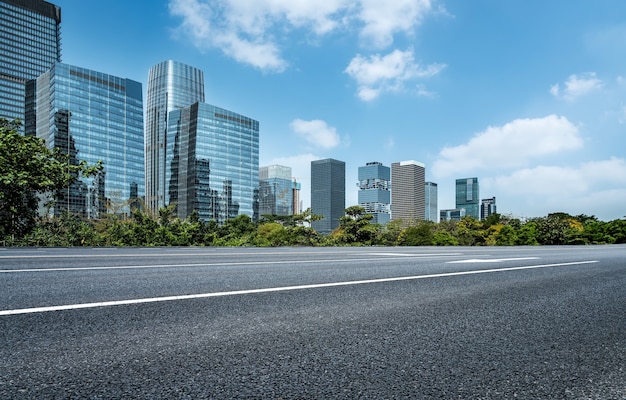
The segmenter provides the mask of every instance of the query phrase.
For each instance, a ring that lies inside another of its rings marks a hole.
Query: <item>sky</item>
[[[389,166],[394,162],[413,160],[426,164],[426,180],[438,183],[438,209],[455,208],[455,179],[478,176],[481,198],[496,197],[499,213],[518,218],[541,217],[553,212],[593,215],[605,221],[626,217],[626,0],[573,1],[569,0],[393,0],[109,0],[102,2],[78,0],[51,0],[62,8],[62,62],[142,82],[145,91],[149,67],[170,58],[204,70],[206,102],[253,118],[260,122],[260,166],[278,164],[291,167],[295,178],[302,183],[303,208],[310,206],[310,161],[329,157],[346,162],[346,207],[358,204],[358,167],[375,160]]]

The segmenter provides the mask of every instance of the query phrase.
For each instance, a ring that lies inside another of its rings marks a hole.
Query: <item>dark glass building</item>
[[[496,201],[496,197],[492,197],[494,198],[482,199],[481,201],[480,214],[481,220],[485,220],[486,219],[490,216],[497,213]]]
[[[479,187],[478,178],[474,177],[475,178],[470,178],[456,179],[456,209],[466,209],[466,216],[470,216],[480,221],[480,210]]]
[[[329,234],[339,226],[339,219],[345,215],[345,162],[332,159],[327,159],[311,161],[311,210],[313,214],[320,215],[324,218],[312,223],[312,228],[321,234]]]
[[[166,204],[176,204],[176,214],[181,220],[186,218],[196,210],[203,221],[213,220],[221,224],[227,220],[241,214],[249,215],[254,221],[258,220],[259,152],[259,125],[258,121],[224,109],[204,103],[195,103],[191,106],[170,112],[168,117],[167,140],[168,148],[166,154],[167,188]]]
[[[170,156],[173,149],[172,144],[167,142],[167,132],[169,112],[191,106],[193,103],[205,101],[204,88],[204,78],[202,70],[169,59],[154,66],[149,71],[147,90],[145,136],[145,172],[146,194],[146,207],[154,212],[167,205],[167,184],[169,171],[166,170],[166,159]]]
[[[50,68],[54,63],[61,61],[60,31],[61,15],[61,9],[57,6],[42,0],[0,0],[0,118],[11,120],[18,118],[25,123],[25,85],[28,80],[35,79]]]
[[[82,161],[92,164],[103,160],[104,170],[96,177],[84,178],[56,195],[54,206],[47,211],[55,216],[67,211],[88,218],[97,218],[105,213],[128,214],[132,205],[137,205],[144,192],[144,158],[142,85],[138,82],[62,63],[55,63],[50,70],[35,80],[27,82],[26,135],[35,135],[43,139],[49,148],[57,147],[70,156],[70,162],[76,164]]]

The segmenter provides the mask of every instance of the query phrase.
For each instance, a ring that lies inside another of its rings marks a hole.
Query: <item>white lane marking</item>
[[[230,263],[226,262],[218,263],[179,264],[147,265],[108,266],[94,267],[70,267],[48,268],[16,269],[8,269],[0,270],[0,273],[17,273],[40,272],[56,272],[79,271],[102,270],[139,269],[179,268],[196,267],[238,266],[253,265],[265,265],[304,264],[324,262],[327,263],[346,263],[368,261],[381,261],[381,258],[357,258],[353,259],[331,259],[327,260],[323,259],[296,260],[280,261],[269,261],[265,262],[257,261]],[[454,255],[436,255],[432,254],[421,258],[428,258],[449,257]],[[383,259],[385,261],[398,259],[402,259],[405,257],[391,257]]]
[[[463,254],[461,253],[430,253],[432,254],[424,253],[389,253],[379,252],[381,253],[375,252],[377,253],[371,253],[371,255],[387,256],[398,257],[422,257],[439,256],[443,257],[444,256],[460,256]]]
[[[536,260],[540,258],[538,257],[523,257],[521,258],[513,258],[491,259],[472,259],[462,260],[450,261],[446,263],[496,263],[508,261]]]
[[[268,288],[243,290],[186,295],[112,301],[42,307],[8,310],[0,310],[0,316],[69,310],[137,304],[196,299],[276,292],[334,287],[376,283],[393,282],[467,275],[500,272],[557,267],[597,263],[600,261],[580,261],[574,262],[515,267],[467,271],[411,276],[351,281],[337,282]]]

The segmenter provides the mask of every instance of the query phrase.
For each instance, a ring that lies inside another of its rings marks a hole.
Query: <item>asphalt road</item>
[[[58,398],[216,398],[318,399],[322,398],[561,399],[626,399],[626,246],[483,248],[231,248],[29,249],[0,249],[0,399]]]

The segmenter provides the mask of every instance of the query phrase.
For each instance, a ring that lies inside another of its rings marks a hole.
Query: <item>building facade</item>
[[[438,190],[437,183],[431,182],[425,182],[425,220],[427,221],[438,222]]]
[[[166,153],[167,187],[167,204],[176,204],[176,214],[181,220],[186,218],[195,210],[201,219],[206,221],[213,220],[220,224],[241,214],[247,215],[254,221],[258,220],[259,148],[259,122],[250,118],[209,104],[197,102],[188,107],[171,111],[168,117],[167,137],[168,149]]]
[[[481,220],[485,220],[486,219],[497,212],[496,203],[496,199],[494,196],[493,198],[483,199],[481,201],[480,214]]]
[[[409,225],[415,221],[424,220],[425,216],[425,164],[411,160],[392,163],[391,170],[391,217],[395,220],[402,220],[405,226]]]
[[[263,166],[259,170],[259,212],[260,216],[267,215],[280,215],[282,216],[294,214],[294,208],[292,172],[290,167],[278,165]]]
[[[458,209],[465,208],[467,217],[468,215],[478,220],[480,219],[480,210],[479,187],[478,178],[475,177],[471,178],[456,179],[456,208]]]
[[[300,196],[301,188],[301,183],[297,182],[295,178],[294,178],[292,182],[292,200],[293,200],[292,204],[293,214],[295,215],[300,214],[302,213],[302,209]]]
[[[391,179],[390,168],[379,162],[371,162],[358,168],[358,187],[359,185],[358,200],[359,206],[363,207],[366,213],[374,215],[371,223],[386,224],[390,221],[391,211],[391,202],[390,181]]]
[[[138,82],[62,63],[55,63],[50,70],[26,85],[28,99],[26,114],[25,134],[41,137],[49,148],[59,148],[63,152],[70,155],[70,162],[74,164],[84,161],[91,165],[102,159],[104,169],[97,177],[82,178],[72,186],[63,190],[55,199],[55,205],[50,209],[49,214],[60,215],[63,211],[89,218],[97,218],[106,213],[128,214],[132,205],[144,194],[144,161],[142,85]]]
[[[329,234],[339,226],[339,219],[345,215],[345,162],[328,158],[330,159],[316,160],[311,162],[311,212],[317,215],[321,215],[323,219],[312,222],[312,228],[321,234]]]
[[[466,216],[466,210],[463,208],[459,209],[445,209],[440,211],[440,221],[459,221],[464,217]]]
[[[169,112],[191,106],[192,104],[205,101],[204,90],[204,76],[202,70],[175,61],[169,60],[153,66],[149,71],[147,88],[145,134],[145,161],[146,207],[154,212],[167,205],[167,187],[166,183],[168,171],[166,171],[166,160],[173,148],[172,144],[167,142],[168,136],[167,132]]]
[[[60,33],[61,13],[60,7],[41,0],[0,0],[0,66],[0,118],[11,120],[18,118],[25,124],[25,85],[27,81],[35,79],[52,67],[53,63],[61,61],[61,37]]]

